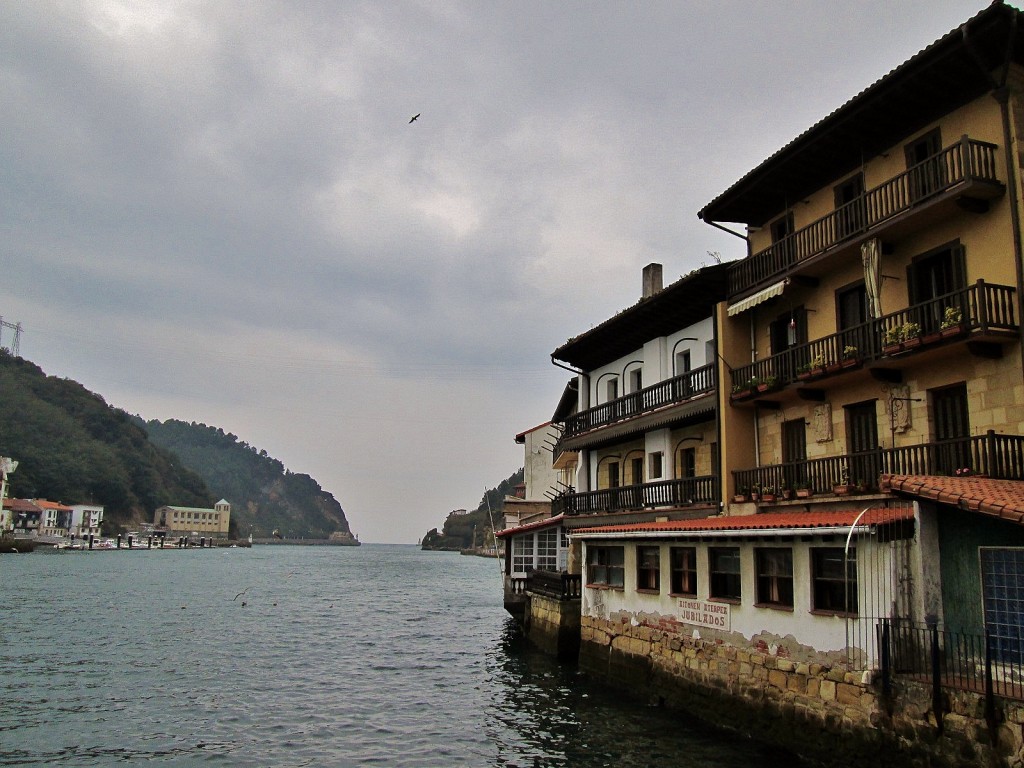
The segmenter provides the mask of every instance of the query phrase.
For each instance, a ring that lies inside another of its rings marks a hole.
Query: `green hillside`
[[[241,535],[246,536],[251,531],[256,538],[268,538],[276,529],[283,537],[323,539],[335,532],[350,534],[349,524],[340,503],[310,476],[289,472],[281,462],[219,428],[175,420],[160,421],[138,422],[146,429],[152,442],[180,457],[182,464],[199,474],[209,487],[232,504],[232,519]]]
[[[20,463],[10,478],[9,497],[44,498],[69,504],[93,503],[105,506],[105,532],[113,533],[136,527],[142,520],[151,520],[155,508],[167,504],[209,507],[216,499],[199,476],[187,469],[175,456],[149,442],[145,431],[126,413],[110,405],[75,381],[48,376],[35,364],[0,350],[0,456],[10,456]]]
[[[461,514],[455,512],[449,513],[440,532],[436,527],[427,532],[421,542],[422,548],[432,550],[460,550],[483,545],[491,541],[492,522],[500,528],[503,512],[505,496],[510,495],[517,484],[523,482],[524,471],[522,468],[500,483],[497,487],[486,491],[476,510]]]

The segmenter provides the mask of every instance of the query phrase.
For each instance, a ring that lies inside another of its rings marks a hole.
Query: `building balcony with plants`
[[[731,369],[731,400],[735,404],[751,401],[793,385],[809,385],[820,387],[823,380],[850,372],[865,366],[904,366],[914,354],[947,345],[962,344],[973,354],[990,357],[999,355],[1001,346],[1016,340],[1019,333],[1015,289],[1009,286],[990,284],[981,279],[973,285],[903,309],[809,342],[792,346],[781,352],[749,364]]]

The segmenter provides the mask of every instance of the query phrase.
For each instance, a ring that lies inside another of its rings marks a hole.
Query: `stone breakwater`
[[[786,648],[756,641],[743,648],[689,625],[671,621],[641,622],[626,614],[607,618],[581,617],[580,667],[654,703],[685,710],[700,718],[776,744],[826,765],[861,764],[903,766],[1024,765],[1024,703],[999,699],[994,723],[986,720],[984,694],[944,689],[938,718],[929,682],[897,678],[888,697],[870,672],[850,672],[838,661],[808,661],[787,657]]]

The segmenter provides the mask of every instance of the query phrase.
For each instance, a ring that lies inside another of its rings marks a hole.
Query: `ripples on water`
[[[497,562],[400,546],[368,545],[359,548],[270,546],[241,549],[4,555],[0,569],[3,602],[0,626],[0,765],[100,766],[151,762],[182,766],[499,766],[513,768],[679,765],[693,768],[772,765],[772,756],[754,745],[690,723],[685,717],[609,695],[574,670],[528,648],[503,609]]]

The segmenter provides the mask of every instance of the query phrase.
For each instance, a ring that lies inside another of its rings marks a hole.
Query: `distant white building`
[[[104,514],[104,509],[103,505],[81,504],[69,505],[71,510],[71,517],[69,533],[82,537],[86,537],[90,535],[100,535]]]

